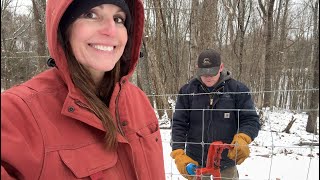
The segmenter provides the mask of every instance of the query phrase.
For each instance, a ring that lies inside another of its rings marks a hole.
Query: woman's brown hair
[[[70,74],[73,81],[76,87],[80,89],[83,95],[89,104],[90,108],[97,117],[101,120],[103,125],[106,130],[105,138],[105,142],[106,148],[111,149],[115,149],[117,144],[116,138],[116,134],[117,130],[115,125],[113,121],[113,118],[109,110],[109,105],[111,96],[116,83],[120,80],[120,60],[111,71],[105,73],[100,85],[96,85],[91,77],[90,72],[81,65],[76,59],[73,54],[69,43],[68,43],[65,50]]]

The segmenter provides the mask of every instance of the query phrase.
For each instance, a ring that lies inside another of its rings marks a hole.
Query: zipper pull
[[[213,104],[213,98],[210,98],[210,106],[214,105]]]

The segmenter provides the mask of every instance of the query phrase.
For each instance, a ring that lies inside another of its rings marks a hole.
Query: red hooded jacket
[[[116,151],[107,151],[104,147],[103,138],[105,134],[105,130],[100,120],[86,108],[87,102],[75,87],[71,79],[63,50],[58,41],[57,32],[60,19],[72,0],[47,0],[46,17],[46,27],[49,51],[51,56],[56,62],[57,68],[52,68],[34,77],[29,81],[5,91],[1,95],[1,179],[24,179],[28,180],[45,179],[62,180],[81,179],[138,180],[161,180],[165,179],[162,144],[160,134],[158,121],[149,100],[141,90],[128,81],[132,74],[139,58],[139,50],[143,33],[144,17],[143,3],[139,0],[132,0],[132,5],[128,4],[130,9],[134,9],[133,40],[133,46],[129,73],[121,78],[120,82],[116,86],[112,95],[109,107],[119,131],[117,135],[118,147]]]

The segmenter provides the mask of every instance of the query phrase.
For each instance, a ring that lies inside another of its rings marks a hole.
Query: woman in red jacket
[[[143,3],[139,0],[93,0],[89,1],[79,0],[47,0],[46,15],[46,30],[49,50],[51,57],[47,63],[54,67],[36,76],[30,80],[1,93],[1,178],[6,179],[91,179],[134,180],[164,179],[163,153],[158,122],[148,99],[141,90],[129,82],[138,60],[144,22]]]

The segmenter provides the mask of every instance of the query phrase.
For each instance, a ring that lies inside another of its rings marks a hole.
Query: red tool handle
[[[222,157],[221,155],[224,149],[231,149],[232,147],[231,145],[227,144],[225,144],[221,141],[216,141],[211,143],[208,152],[207,159],[207,163],[205,168],[200,168],[196,169],[197,180],[199,180],[201,179],[201,175],[209,175],[209,174],[213,176],[215,180],[221,180],[220,166],[220,162]]]

